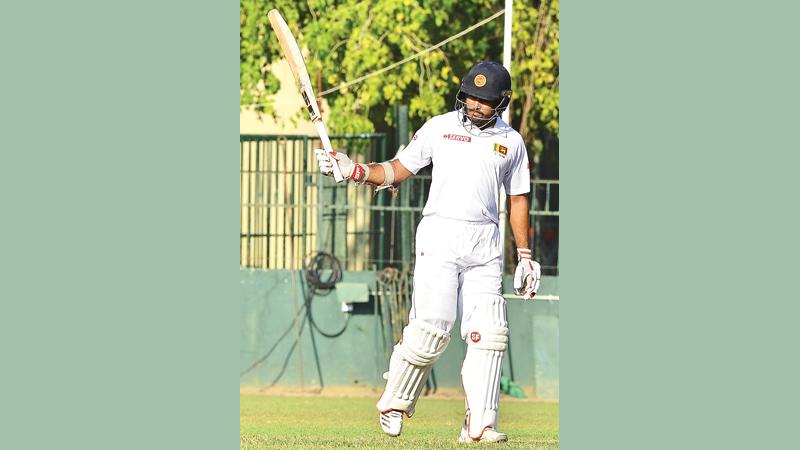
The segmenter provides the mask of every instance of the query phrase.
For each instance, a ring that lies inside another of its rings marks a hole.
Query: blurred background
[[[380,390],[390,351],[407,320],[413,276],[414,236],[430,182],[429,169],[403,183],[397,196],[320,177],[312,150],[320,146],[267,17],[269,9],[279,9],[298,41],[335,147],[361,162],[390,160],[428,118],[451,111],[460,82],[473,63],[488,59],[504,62],[504,47],[510,54],[513,95],[507,119],[524,136],[531,163],[531,246],[545,273],[537,300],[524,302],[513,296],[509,277],[515,266],[512,234],[507,229],[504,291],[507,295],[512,344],[505,359],[503,391],[511,396],[558,400],[558,264],[559,6],[557,1],[459,2],[450,0],[356,1],[271,2],[242,0],[240,30],[240,154],[241,212],[240,257],[242,293],[241,387],[263,391],[286,389],[317,392],[339,389]],[[465,346],[454,338],[427,385],[426,394],[460,389],[460,367]],[[504,41],[505,18],[512,11],[511,41]]]

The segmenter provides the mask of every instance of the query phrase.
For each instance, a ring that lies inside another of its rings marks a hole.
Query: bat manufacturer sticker
[[[471,142],[471,138],[472,137],[455,134],[445,134],[443,137],[448,140],[453,140],[463,142]]]
[[[304,89],[302,92],[301,90],[301,95],[306,105],[306,107],[308,111],[312,121],[315,120],[319,117],[312,106],[311,101],[308,96],[307,92]]]
[[[481,338],[481,336],[479,332],[473,332],[475,331],[471,332],[469,336],[470,340],[474,343],[476,343],[480,342]]]

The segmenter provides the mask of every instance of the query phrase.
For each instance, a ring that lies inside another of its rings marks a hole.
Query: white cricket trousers
[[[416,262],[414,270],[413,301],[409,318],[422,320],[448,332],[452,330],[456,317],[461,319],[461,338],[465,339],[470,330],[485,323],[505,323],[505,302],[501,294],[502,260],[502,244],[497,224],[490,222],[470,222],[427,216],[422,219],[417,228],[416,241]],[[493,302],[495,307],[486,307]]]

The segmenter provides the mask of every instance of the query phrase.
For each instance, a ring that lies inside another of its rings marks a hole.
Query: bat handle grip
[[[329,155],[332,165],[334,179],[338,183],[344,180],[344,177],[339,167],[337,162],[330,154],[334,151],[327,132],[324,122],[321,120],[315,120],[314,122],[323,148]]]

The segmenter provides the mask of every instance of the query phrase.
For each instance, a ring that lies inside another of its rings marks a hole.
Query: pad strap
[[[483,327],[485,328],[471,332],[467,340],[467,344],[478,349],[499,351],[503,352],[507,349],[509,328],[505,327]]]

